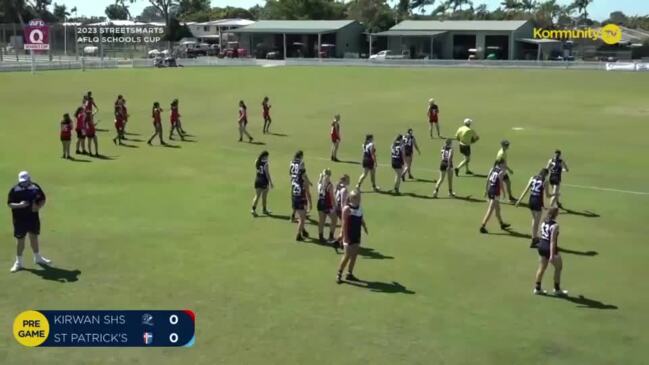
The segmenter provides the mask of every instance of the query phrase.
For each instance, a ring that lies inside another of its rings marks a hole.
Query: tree
[[[537,4],[536,0],[522,0],[520,4],[520,9],[526,13],[530,14],[537,8]]]
[[[572,8],[576,9],[580,15],[582,20],[584,20],[588,19],[588,15],[587,8],[593,1],[594,0],[573,0],[575,1],[571,4]]]
[[[520,11],[522,8],[522,3],[518,0],[504,0],[501,2],[501,6],[504,11],[508,13],[512,13]]]
[[[106,16],[111,20],[124,20],[128,19],[129,15],[127,10],[124,7],[117,4],[111,4],[106,7],[105,12]]]
[[[170,22],[174,8],[178,6],[178,0],[149,0],[152,6],[153,6],[161,12],[168,32],[170,32]]]
[[[265,7],[264,17],[271,19],[292,20],[309,19],[316,20],[341,19],[345,19],[345,5],[341,1],[329,0],[267,0]]]
[[[480,20],[485,20],[489,19],[490,13],[488,9],[486,4],[479,4],[474,10],[474,15],[475,19]]]
[[[422,15],[425,11],[425,7],[434,5],[435,1],[436,0],[411,0],[409,5],[410,11],[419,10]]]
[[[163,15],[161,11],[157,8],[153,6],[148,6],[143,9],[141,14],[137,17],[137,20],[141,22],[161,22],[165,20]]]
[[[364,24],[368,31],[369,32],[373,33],[385,30],[394,25],[394,15],[386,0],[354,0],[348,4],[347,11],[347,16]]]
[[[186,16],[189,16],[193,14],[202,13],[206,14],[210,12],[211,8],[210,7],[210,0],[180,0],[178,4],[178,17],[182,18]]]
[[[59,22],[64,22],[66,19],[71,13],[71,11],[69,12],[65,4],[60,4],[54,3],[54,7],[52,13],[54,17]]]
[[[611,23],[621,25],[627,25],[629,20],[629,18],[621,11],[614,11],[609,14],[609,18],[604,22],[607,23]]]
[[[548,28],[553,28],[557,24],[563,8],[557,4],[556,0],[548,0],[544,2],[539,4],[538,5],[534,14],[534,20],[536,24],[541,27]]]

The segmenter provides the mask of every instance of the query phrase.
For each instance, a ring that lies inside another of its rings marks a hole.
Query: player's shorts
[[[33,217],[31,218],[26,218],[22,219],[14,220],[13,224],[14,228],[14,237],[20,239],[24,238],[29,233],[40,235],[40,219],[37,217]]]
[[[403,167],[403,161],[398,159],[392,159],[391,162],[392,168],[395,169],[402,169]]]
[[[467,157],[470,157],[471,155],[471,146],[469,145],[460,144],[459,149],[461,154]]]
[[[337,135],[333,135],[332,133],[331,138],[332,143],[336,143],[340,141],[340,137]]]
[[[405,156],[407,157],[411,157],[413,154],[413,148],[405,148],[404,151]]]
[[[488,190],[487,195],[489,199],[497,200],[500,196],[500,189],[496,187],[492,188],[491,186]]]
[[[561,175],[555,174],[551,174],[549,178],[549,181],[550,185],[557,186],[555,185],[560,185],[561,181]]]
[[[334,210],[335,213],[339,220],[340,219],[342,218],[342,211],[339,205],[338,204]]]
[[[178,125],[179,124],[179,120],[170,120],[170,123],[172,127],[174,127]]]
[[[116,129],[120,130],[124,128],[124,123],[123,121],[121,122],[115,122],[114,124]]]
[[[447,164],[449,163],[442,162],[440,165],[440,171],[445,172],[453,168],[452,164]]]
[[[87,138],[94,138],[96,135],[96,133],[94,132],[85,132],[86,139]]]
[[[83,130],[78,129],[74,130],[76,131],[77,137],[79,139],[83,139],[85,138],[85,134],[84,134]]]
[[[154,122],[153,124],[155,131],[161,131],[162,129],[162,124],[157,122]]]
[[[360,241],[358,242],[353,241],[351,242],[343,242],[343,246],[356,246],[360,245],[361,242]]]
[[[506,172],[503,176],[503,181],[509,183],[510,181],[509,175]]]
[[[60,139],[61,141],[66,142],[70,141],[71,139],[71,137],[69,136],[61,136]]]
[[[537,249],[539,256],[545,258],[545,259],[549,259],[550,257],[550,249],[549,245],[545,245],[539,244]]]
[[[362,162],[362,164],[363,168],[368,169],[373,169],[375,168],[375,164],[373,160],[374,159],[364,158]]]
[[[331,213],[333,208],[332,207],[327,205],[326,201],[319,199],[317,203],[317,208],[318,212],[325,212],[323,213],[329,214]]]
[[[432,124],[438,123],[438,117],[433,117],[429,118],[429,123]]]
[[[302,197],[293,196],[292,199],[292,209],[297,211],[298,210],[305,210],[306,208],[307,200]]]
[[[255,189],[260,189],[264,190],[268,189],[269,185],[269,183],[267,179],[261,178],[256,178],[255,181],[254,185]]]
[[[542,197],[538,196],[530,196],[529,203],[529,208],[531,211],[538,212],[542,211],[543,207],[543,201]]]

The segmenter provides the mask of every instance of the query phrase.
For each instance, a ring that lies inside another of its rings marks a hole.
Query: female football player
[[[563,265],[558,245],[559,225],[556,220],[560,210],[556,207],[551,207],[544,221],[541,225],[541,235],[538,247],[538,252],[540,257],[539,266],[536,273],[535,287],[533,293],[537,295],[542,295],[547,293],[541,287],[543,276],[550,262],[554,267],[554,289],[553,294],[557,296],[565,296],[569,293],[565,290],[562,290],[560,284]]]
[[[153,140],[156,136],[159,137],[160,145],[166,146],[167,144],[163,139],[163,133],[161,119],[162,108],[160,106],[159,102],[154,102],[152,109],[152,114],[154,130],[154,134],[150,138],[147,143],[151,146]]]
[[[453,190],[453,154],[452,139],[446,139],[445,144],[441,151],[440,174],[434,191],[433,198],[437,198],[440,187],[446,177],[448,177],[449,197],[455,197],[455,194]]]
[[[342,274],[347,266],[347,274],[344,280],[353,281],[360,281],[353,274],[357,256],[360,250],[361,236],[361,227],[368,235],[368,230],[363,216],[363,212],[361,208],[361,194],[359,190],[354,190],[349,193],[349,199],[342,212],[342,225],[340,239],[343,243],[344,250],[344,254],[340,262],[336,278],[336,283],[342,283]]]
[[[179,103],[178,99],[174,99],[171,103],[170,108],[171,112],[170,113],[170,120],[171,126],[169,138],[171,140],[173,140],[173,134],[176,130],[182,141],[186,140],[185,139],[185,135],[181,128],[180,120],[179,107]]]
[[[307,206],[306,190],[305,171],[301,169],[297,174],[296,178],[292,180],[291,194],[293,211],[297,214],[297,220],[298,220],[296,241],[304,241],[304,239],[309,237],[308,232],[305,230]]]
[[[537,175],[531,177],[521,196],[516,203],[518,207],[523,198],[530,192],[529,205],[533,220],[532,221],[532,237],[531,248],[536,248],[539,240],[538,236],[539,230],[539,226],[541,219],[542,211],[544,207],[544,197],[549,198],[550,196],[549,191],[546,187],[546,181],[549,170],[543,167]]]
[[[301,173],[305,183],[305,193],[307,200],[309,210],[311,209],[312,205],[311,195],[309,189],[312,184],[306,173],[306,168],[304,162],[304,155],[303,151],[299,150],[295,154],[293,159],[289,165],[289,173],[292,184],[298,177]],[[293,211],[291,217],[291,221],[294,222],[295,218],[295,211]]]
[[[394,192],[396,194],[400,194],[399,188],[402,179],[405,173],[404,168],[404,137],[400,134],[398,134],[391,147],[391,164],[393,169],[395,173]]]
[[[267,207],[267,196],[269,191],[269,187],[273,189],[273,185],[269,169],[269,163],[268,159],[269,155],[268,151],[263,151],[258,157],[255,162],[256,176],[254,184],[256,193],[253,199],[252,208],[251,212],[253,216],[257,216],[256,209],[259,198],[261,197],[262,199],[263,214],[269,215],[271,214]]]
[[[319,215],[318,234],[319,232],[319,243],[325,243],[324,234],[324,228],[326,223],[326,219],[329,218],[330,222],[330,228],[329,241],[334,241],[334,234],[337,221],[334,209],[334,190],[333,185],[331,182],[331,170],[326,169],[320,174],[317,189],[318,187],[318,197],[317,208]]]
[[[362,165],[364,170],[357,183],[356,189],[360,190],[362,184],[368,174],[370,175],[373,188],[376,192],[381,189],[376,185],[376,169],[377,165],[376,152],[375,146],[373,140],[373,135],[367,134],[363,146],[363,154]]]
[[[485,188],[485,194],[489,199],[488,208],[481,225],[480,230],[481,233],[489,233],[486,229],[486,225],[494,212],[495,211],[496,216],[500,224],[501,229],[505,230],[511,226],[504,222],[502,218],[499,204],[500,196],[503,187],[504,163],[502,160],[498,160],[488,174],[487,182]]]
[[[87,153],[85,145],[85,112],[83,107],[79,107],[75,112],[75,116],[76,122],[75,129],[77,136],[76,150],[76,154],[85,154]]]
[[[117,100],[115,103],[114,114],[115,118],[114,123],[116,131],[116,136],[113,140],[114,144],[118,144],[122,145],[122,140],[125,139],[125,116],[122,101],[123,100],[121,95],[119,95]]]
[[[330,135],[332,143],[331,150],[331,160],[335,162],[339,162],[337,156],[339,145],[341,139],[340,130],[340,118],[341,120],[340,114],[336,114],[331,124],[331,130]]]
[[[549,181],[552,188],[552,193],[551,206],[555,206],[561,208],[563,208],[559,200],[562,172],[569,172],[568,166],[561,156],[561,150],[556,150],[553,158],[549,160],[547,167],[550,173]]]
[[[253,137],[248,133],[246,128],[248,123],[247,114],[247,107],[244,101],[242,99],[239,103],[239,116],[238,120],[239,130],[239,136],[240,134],[239,142],[243,141],[243,136],[246,135],[250,143],[254,142],[253,141]]]
[[[60,124],[60,139],[62,143],[63,154],[61,158],[68,159],[72,159],[70,153],[70,147],[73,124],[69,114],[65,113],[62,120]]]
[[[270,126],[272,122],[272,117],[271,119],[270,113],[271,105],[269,101],[269,97],[265,96],[262,102],[262,115],[264,122],[263,130],[263,134],[271,133],[270,132]]]
[[[405,168],[403,172],[402,177],[403,181],[405,181],[406,173],[410,179],[414,179],[411,173],[412,164],[413,160],[413,154],[415,149],[419,155],[421,154],[417,144],[416,138],[414,136],[412,129],[408,129],[406,135],[403,137],[404,141],[404,150]]]
[[[433,124],[435,127],[436,131],[439,138],[441,138],[438,119],[439,113],[439,107],[435,103],[434,98],[430,98],[428,102],[428,106],[427,113],[429,124],[429,130],[431,139],[434,138],[433,133]]]
[[[93,120],[91,111],[86,110],[85,117],[84,128],[84,133],[87,141],[88,147],[87,151],[89,155],[93,156],[92,148],[93,143],[95,147],[95,152],[94,156],[99,156],[98,149],[98,140],[96,136],[96,125]]]

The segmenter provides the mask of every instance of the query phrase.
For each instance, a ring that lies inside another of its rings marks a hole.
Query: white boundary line
[[[562,186],[580,189],[602,191],[620,193],[643,196],[649,196],[649,192],[634,191],[603,187],[572,184],[562,183]],[[219,146],[219,148],[242,152],[251,152],[251,150],[242,148],[223,146]],[[330,161],[330,158],[325,158],[318,156],[311,156],[306,159],[313,159],[321,161]],[[436,172],[437,170],[432,169],[424,167],[418,167],[417,170],[423,170],[429,172]],[[391,165],[385,164],[378,164],[380,167],[389,168],[391,169]]]

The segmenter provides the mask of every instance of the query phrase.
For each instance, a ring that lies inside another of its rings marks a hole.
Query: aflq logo
[[[29,22],[28,26],[25,26],[24,31],[24,48],[32,50],[49,50],[49,28],[42,19],[34,19]]]

